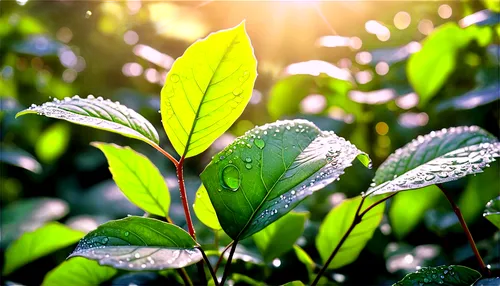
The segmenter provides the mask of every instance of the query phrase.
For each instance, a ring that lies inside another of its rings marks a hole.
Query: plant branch
[[[239,241],[235,240],[232,245],[227,262],[225,266],[222,278],[220,283],[218,284],[220,285],[224,285],[225,281],[227,278],[228,277],[232,259],[233,256],[238,242]]]
[[[161,153],[166,157],[177,167],[179,164],[179,162],[170,154],[165,150],[163,149],[158,145],[154,144],[149,144]]]
[[[369,211],[374,208],[374,207],[387,200],[391,198],[397,194],[397,192],[395,192],[388,196],[384,198],[383,198],[376,202],[371,205],[363,211],[360,215],[361,218]]]
[[[193,284],[187,273],[184,268],[179,268],[181,269],[177,269],[178,274],[180,275],[183,280],[185,285],[189,285],[192,286]]]
[[[227,245],[223,250],[221,253],[219,258],[215,266],[215,271],[216,273],[219,267],[221,262],[222,262],[224,255],[225,252],[233,245],[234,241],[233,241]]]
[[[180,195],[183,206],[189,233],[193,238],[195,240],[196,240],[195,231],[193,225],[189,208],[189,205],[185,186],[184,179],[183,170],[183,166],[184,158],[182,157],[176,166],[176,170],[179,184]]]
[[[208,267],[213,280],[214,280],[215,285],[217,286],[219,285],[218,282],[216,275],[213,268],[212,267],[205,252],[204,251],[200,246],[199,249],[201,251],[203,258],[205,261]]]
[[[438,187],[446,197],[452,207],[452,208],[456,215],[460,223],[462,228],[466,235],[473,252],[481,268],[482,273],[487,275],[490,276],[490,271],[485,264],[478,250],[471,233],[467,225],[459,208],[454,202],[450,195],[446,192],[442,185],[438,184]]]

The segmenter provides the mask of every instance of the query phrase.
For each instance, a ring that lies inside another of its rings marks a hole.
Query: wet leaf
[[[270,262],[275,258],[279,257],[283,254],[292,249],[293,246],[296,241],[302,234],[304,229],[304,225],[309,215],[308,213],[300,213],[290,212],[279,220],[269,225],[264,229],[253,235],[254,241],[263,257],[265,262]]]
[[[195,214],[200,221],[207,226],[215,230],[219,230],[222,229],[219,222],[214,208],[211,202],[207,192],[205,188],[202,183],[197,191],[195,201],[193,207]]]
[[[423,267],[415,272],[407,275],[400,281],[394,284],[394,286],[404,286],[433,285],[447,285],[451,286],[471,285],[481,277],[480,273],[474,270],[464,266],[452,265],[451,266]]]
[[[177,226],[152,219],[134,216],[123,219],[111,221],[100,226],[95,230],[86,235],[80,242],[69,258],[79,256],[99,261],[100,265],[109,265],[119,269],[130,270],[158,270],[184,267],[195,263],[201,260],[202,256],[197,244],[187,232]]]
[[[42,286],[55,286],[66,285],[79,286],[98,285],[111,279],[118,271],[112,267],[106,266],[101,266],[95,261],[79,257],[77,257],[63,262],[59,266],[47,273],[43,281]]]
[[[232,239],[243,239],[261,230],[290,211],[309,195],[338,179],[357,157],[366,165],[370,164],[369,157],[343,138],[336,135],[331,131],[321,131],[313,124],[305,120],[294,120],[292,121],[281,121],[254,128],[228,146],[216,156],[201,174],[201,178],[207,190],[223,229]]]
[[[165,84],[161,92],[161,113],[163,125],[170,141],[178,154],[184,157],[192,157],[204,151],[235,122],[242,113],[251,97],[256,76],[256,61],[250,41],[246,33],[244,23],[242,23],[236,27],[210,34],[207,38],[197,41],[187,49],[183,55],[176,60],[167,76]]]
[[[49,254],[55,251],[71,245],[77,242],[84,234],[80,231],[76,231],[56,222],[52,222],[32,232],[25,233],[8,247],[5,254],[5,262],[3,270],[3,275],[7,275],[19,268],[39,258]]]
[[[495,157],[500,156],[500,144],[497,138],[477,126],[461,126],[432,132],[424,136],[420,136],[390,155],[387,160],[378,168],[368,193],[376,195],[420,188],[427,186],[456,180],[470,174],[481,173],[484,168],[489,167],[489,163],[495,161]]]
[[[16,147],[7,146],[3,145],[0,145],[0,162],[6,163],[15,166],[25,169],[34,173],[41,173],[42,169],[40,164],[32,155],[25,151]]]
[[[483,216],[496,226],[496,227],[500,229],[500,196],[497,197],[489,201],[486,205],[485,212],[484,210]]]
[[[345,200],[339,205],[330,211],[321,224],[316,240],[316,246],[323,262],[327,260],[342,238],[352,223],[357,210],[361,201],[361,197],[354,198]],[[383,203],[378,205],[371,210],[363,217],[361,222],[356,226],[342,245],[338,252],[327,268],[331,269],[336,269],[351,263],[357,258],[367,243],[382,220],[385,204]],[[369,199],[364,202],[361,212],[367,208],[377,200]]]
[[[37,114],[58,119],[62,119],[77,124],[91,127],[120,134],[125,136],[143,141],[151,145],[157,145],[159,142],[158,134],[150,122],[146,120],[143,116],[117,102],[113,102],[109,100],[103,100],[102,97],[94,98],[91,94],[86,98],[81,98],[77,96],[60,100],[54,99],[54,101],[45,103],[39,106],[33,105],[28,109],[17,113],[16,117],[28,114]]]
[[[143,155],[133,150],[129,147],[123,147],[113,144],[99,143],[95,142],[91,144],[101,150],[106,156],[114,180],[120,189],[130,201],[147,212],[167,218],[170,204],[170,194],[163,177],[159,171],[151,161]]]

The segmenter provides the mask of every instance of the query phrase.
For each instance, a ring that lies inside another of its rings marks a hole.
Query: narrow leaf
[[[496,82],[496,83],[489,85],[485,87],[476,89],[468,92],[462,95],[454,97],[450,99],[443,101],[436,106],[436,110],[439,112],[450,109],[455,110],[467,110],[475,108],[479,106],[491,103],[500,100],[500,95],[498,91],[500,90],[500,83]]]
[[[113,144],[98,143],[94,142],[92,145],[101,150],[106,156],[114,180],[120,189],[130,201],[147,212],[158,216],[167,217],[170,204],[170,194],[164,179],[159,171],[149,159],[143,155],[133,150],[129,147],[123,147]]]
[[[467,267],[456,265],[450,265],[452,266],[423,267],[415,272],[408,274],[400,281],[394,284],[394,286],[407,286],[430,285],[445,285],[454,286],[471,285],[481,277],[480,273]]]
[[[216,156],[201,174],[201,178],[207,190],[223,229],[232,239],[243,239],[261,230],[290,211],[309,195],[338,179],[344,173],[344,169],[351,166],[353,160],[358,157],[365,165],[369,164],[369,157],[343,138],[337,136],[331,131],[322,131],[309,121],[303,120],[281,121],[254,128],[228,146]]]
[[[483,216],[496,226],[496,227],[500,229],[500,196],[497,197],[489,201],[486,205],[485,212],[484,210]]]
[[[235,122],[242,113],[252,94],[254,82],[256,78],[256,61],[250,41],[245,31],[244,22],[234,28],[213,33],[206,38],[198,41],[189,47],[182,56],[176,60],[167,76],[165,84],[161,92],[161,113],[163,125],[171,143],[177,152],[184,157],[192,157],[204,151]]]
[[[130,270],[158,270],[174,268],[181,268],[195,263],[201,260],[202,256],[197,244],[187,232],[177,226],[152,219],[134,216],[123,219],[111,221],[100,226],[95,230],[86,235],[79,243],[77,247],[69,257],[80,256],[99,261],[100,265],[109,265],[119,269]]]
[[[316,238],[316,246],[323,262],[327,260],[342,238],[347,231],[354,219],[356,212],[361,201],[361,196],[356,198],[345,200],[339,205],[330,211],[320,226],[319,232]],[[328,266],[329,269],[336,269],[351,263],[357,258],[367,243],[382,220],[385,204],[381,203],[372,209],[363,217],[361,222],[356,226],[344,242],[334,258]],[[364,202],[362,210],[367,208],[377,200],[369,199]]]
[[[214,208],[211,202],[207,192],[205,188],[202,184],[197,191],[195,201],[193,207],[195,214],[200,221],[207,226],[215,230],[219,230],[222,229],[219,222]]]
[[[54,99],[54,101],[45,103],[39,106],[33,105],[29,108],[16,114],[16,117],[27,114],[38,114],[53,118],[65,120],[74,123],[120,134],[125,136],[143,141],[151,145],[157,145],[159,142],[158,134],[150,122],[146,120],[143,116],[117,102],[113,102],[109,100],[105,100],[101,97],[95,98],[91,94],[86,98],[81,98],[78,96],[68,97],[63,100]]]
[[[295,242],[302,234],[304,229],[304,225],[309,215],[308,213],[300,213],[290,212],[279,220],[271,224],[252,236],[263,257],[265,262],[270,262],[274,259],[291,250]]]
[[[7,163],[11,165],[19,167],[38,174],[42,172],[42,168],[40,164],[32,155],[25,151],[16,147],[0,145],[0,162]]]
[[[63,262],[59,266],[47,273],[43,281],[42,286],[58,286],[62,285],[81,286],[98,285],[111,279],[118,271],[112,267],[106,266],[101,266],[95,261],[86,259],[86,258],[77,257]]]
[[[3,275],[7,275],[26,264],[57,250],[71,245],[75,243],[84,235],[82,232],[73,230],[63,225],[56,222],[52,222],[32,232],[28,232],[24,234],[7,248],[5,255],[5,264],[3,270]]]
[[[393,153],[388,158],[378,169],[368,193],[375,195],[419,188],[427,186],[456,180],[470,174],[479,173],[498,157],[500,152],[500,144],[496,137],[476,126],[463,126],[444,129],[419,137]]]

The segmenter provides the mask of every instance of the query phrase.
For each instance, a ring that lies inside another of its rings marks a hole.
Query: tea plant
[[[186,160],[203,152],[235,122],[249,102],[257,75],[257,62],[243,23],[233,28],[214,33],[190,46],[169,71],[161,95],[161,117],[166,134],[180,159],[161,148],[157,131],[144,117],[120,103],[89,95],[86,99],[76,96],[32,106],[16,116],[34,113],[112,132],[143,141],[158,150],[175,165],[188,232],[177,226],[169,216],[170,198],[169,191],[159,171],[148,158],[127,147],[98,142],[91,143],[105,154],[115,182],[129,200],[146,212],[144,217],[134,216],[107,222],[85,235],[57,223],[49,223],[33,232],[24,234],[7,249],[4,274],[8,274],[23,265],[57,249],[70,245],[82,238],[69,258],[46,276],[43,285],[97,284],[110,279],[120,270],[131,271],[177,269],[185,284],[194,284],[184,268],[196,263],[199,275],[195,283],[224,285],[230,275],[230,269],[239,241],[252,236],[267,263],[291,249],[302,232],[307,214],[290,212],[304,199],[336,180],[358,159],[365,167],[372,168],[368,155],[343,138],[330,131],[322,131],[312,123],[302,119],[279,121],[251,129],[213,157],[200,176],[203,183],[197,193],[194,210],[200,221],[211,229],[224,231],[233,241],[222,252],[216,251],[220,261],[214,267],[197,239],[189,208],[190,201],[186,194],[183,166]],[[326,270],[338,268],[355,261],[382,220],[386,201],[400,192],[436,185],[442,190],[456,213],[477,259],[482,275],[490,275],[459,209],[441,184],[459,179],[467,175],[479,173],[500,155],[500,145],[497,138],[476,126],[440,130],[418,138],[395,152],[378,168],[370,188],[359,196],[344,201],[328,213],[320,228],[315,242],[324,266],[316,273],[307,253],[298,247],[294,248],[300,260],[308,266],[312,285],[325,282],[323,275]],[[480,273],[464,266],[451,265],[419,269],[394,285],[470,285],[481,277]],[[485,216],[498,227],[500,215],[497,198],[487,204]],[[222,275],[217,277],[218,266],[225,260]],[[207,282],[206,268],[212,281]],[[297,280],[289,285],[301,285]]]

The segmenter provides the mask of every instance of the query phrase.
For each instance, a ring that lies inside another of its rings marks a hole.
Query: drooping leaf
[[[81,286],[98,285],[111,279],[118,271],[112,267],[106,266],[101,266],[98,262],[84,258],[78,257],[62,262],[59,266],[47,273],[42,283],[42,286],[57,286],[64,285]]]
[[[470,174],[480,173],[484,168],[489,167],[489,163],[495,160],[494,158],[500,156],[500,144],[497,138],[477,126],[461,126],[432,132],[424,136],[420,136],[392,154],[388,158],[378,169],[368,193],[375,195],[419,188],[427,186],[456,180]]]
[[[42,169],[40,164],[32,155],[25,151],[16,147],[7,146],[3,145],[0,145],[0,162],[7,163],[11,165],[23,168],[34,173],[41,173]]]
[[[11,204],[1,209],[0,218],[1,228],[0,237],[1,245],[6,245],[21,235],[22,233],[35,230],[49,221],[56,220],[65,216],[68,212],[69,208],[66,202],[60,199],[41,197],[35,198],[25,199]]]
[[[74,230],[56,222],[52,222],[32,232],[25,233],[17,240],[12,243],[7,249],[5,255],[5,262],[3,270],[3,275],[7,275],[26,264],[57,250],[71,245],[75,243],[84,235],[82,232]]]
[[[270,262],[275,258],[280,256],[292,248],[295,242],[302,234],[304,229],[304,225],[308,217],[308,213],[300,213],[290,212],[279,220],[269,225],[264,229],[253,235],[254,240],[263,257],[265,262]]]
[[[244,23],[242,23],[236,27],[214,33],[190,46],[181,57],[176,60],[167,76],[165,84],[161,92],[161,110],[162,122],[170,141],[178,154],[184,157],[192,157],[204,151],[236,121],[243,111],[251,97],[256,76],[256,61],[250,41],[246,33]]]
[[[114,180],[120,189],[130,201],[147,212],[158,216],[167,217],[170,204],[170,194],[164,179],[159,171],[149,159],[143,155],[133,150],[129,147],[123,147],[113,144],[98,143],[94,142],[92,145],[101,150],[106,156]]]
[[[60,157],[65,151],[67,149],[70,138],[70,131],[68,126],[62,122],[59,122],[54,124],[44,131],[36,142],[35,149],[37,156],[42,162],[51,163]]]
[[[214,208],[211,202],[207,192],[203,184],[197,189],[195,201],[193,207],[195,214],[200,221],[207,226],[215,230],[219,230],[222,229],[219,222]]]
[[[500,196],[497,197],[489,201],[486,205],[485,212],[484,210],[483,216],[486,218],[498,228],[500,229]]]
[[[485,87],[473,90],[464,94],[450,99],[442,102],[436,106],[436,111],[441,111],[450,109],[457,110],[466,110],[475,108],[479,106],[487,104],[500,100],[500,95],[498,91],[500,90],[500,83],[496,83]]]
[[[367,166],[370,160],[367,155],[359,150],[349,142],[330,131],[321,131],[313,124],[304,120],[294,120],[292,121],[281,121],[254,128],[228,146],[216,156],[201,174],[201,178],[216,211],[222,228],[232,239],[243,239],[261,230],[287,213],[309,195],[338,179],[347,167],[351,166],[353,160],[358,157]]]
[[[316,246],[323,262],[327,260],[342,238],[352,223],[357,210],[361,201],[361,197],[358,197],[346,200],[330,211],[321,224],[316,240]],[[334,258],[328,266],[329,269],[335,269],[351,263],[356,259],[367,243],[382,220],[385,204],[381,203],[372,209],[363,217],[361,222],[356,226],[344,242]],[[377,200],[369,199],[364,202],[361,211],[367,208]]]
[[[407,275],[401,280],[393,285],[396,286],[407,286],[430,285],[447,285],[454,286],[471,285],[481,277],[480,273],[474,270],[464,266],[454,265],[448,266],[431,267],[423,267],[415,272]]]
[[[175,225],[165,223],[155,219],[131,216],[124,219],[111,221],[100,226],[95,230],[86,235],[79,243],[77,247],[69,257],[80,256],[99,261],[100,265],[109,265],[119,269],[130,270],[158,270],[174,268],[181,268],[195,263],[201,260],[202,256],[197,244],[187,232]]]
[[[401,239],[414,229],[424,218],[424,214],[438,202],[438,199],[442,196],[441,192],[437,186],[431,185],[433,186],[428,186],[417,191],[401,193],[394,197],[391,203],[389,213],[389,217],[393,232],[397,237]]]
[[[28,114],[37,114],[58,119],[62,119],[77,124],[91,127],[120,134],[125,136],[143,141],[151,145],[157,145],[159,141],[158,133],[154,128],[151,123],[138,113],[124,106],[117,102],[113,102],[109,100],[104,100],[100,97],[96,98],[90,94],[87,98],[81,98],[78,96],[68,97],[63,100],[54,99],[54,101],[45,103],[39,106],[33,105],[29,108],[16,114],[16,117]]]

